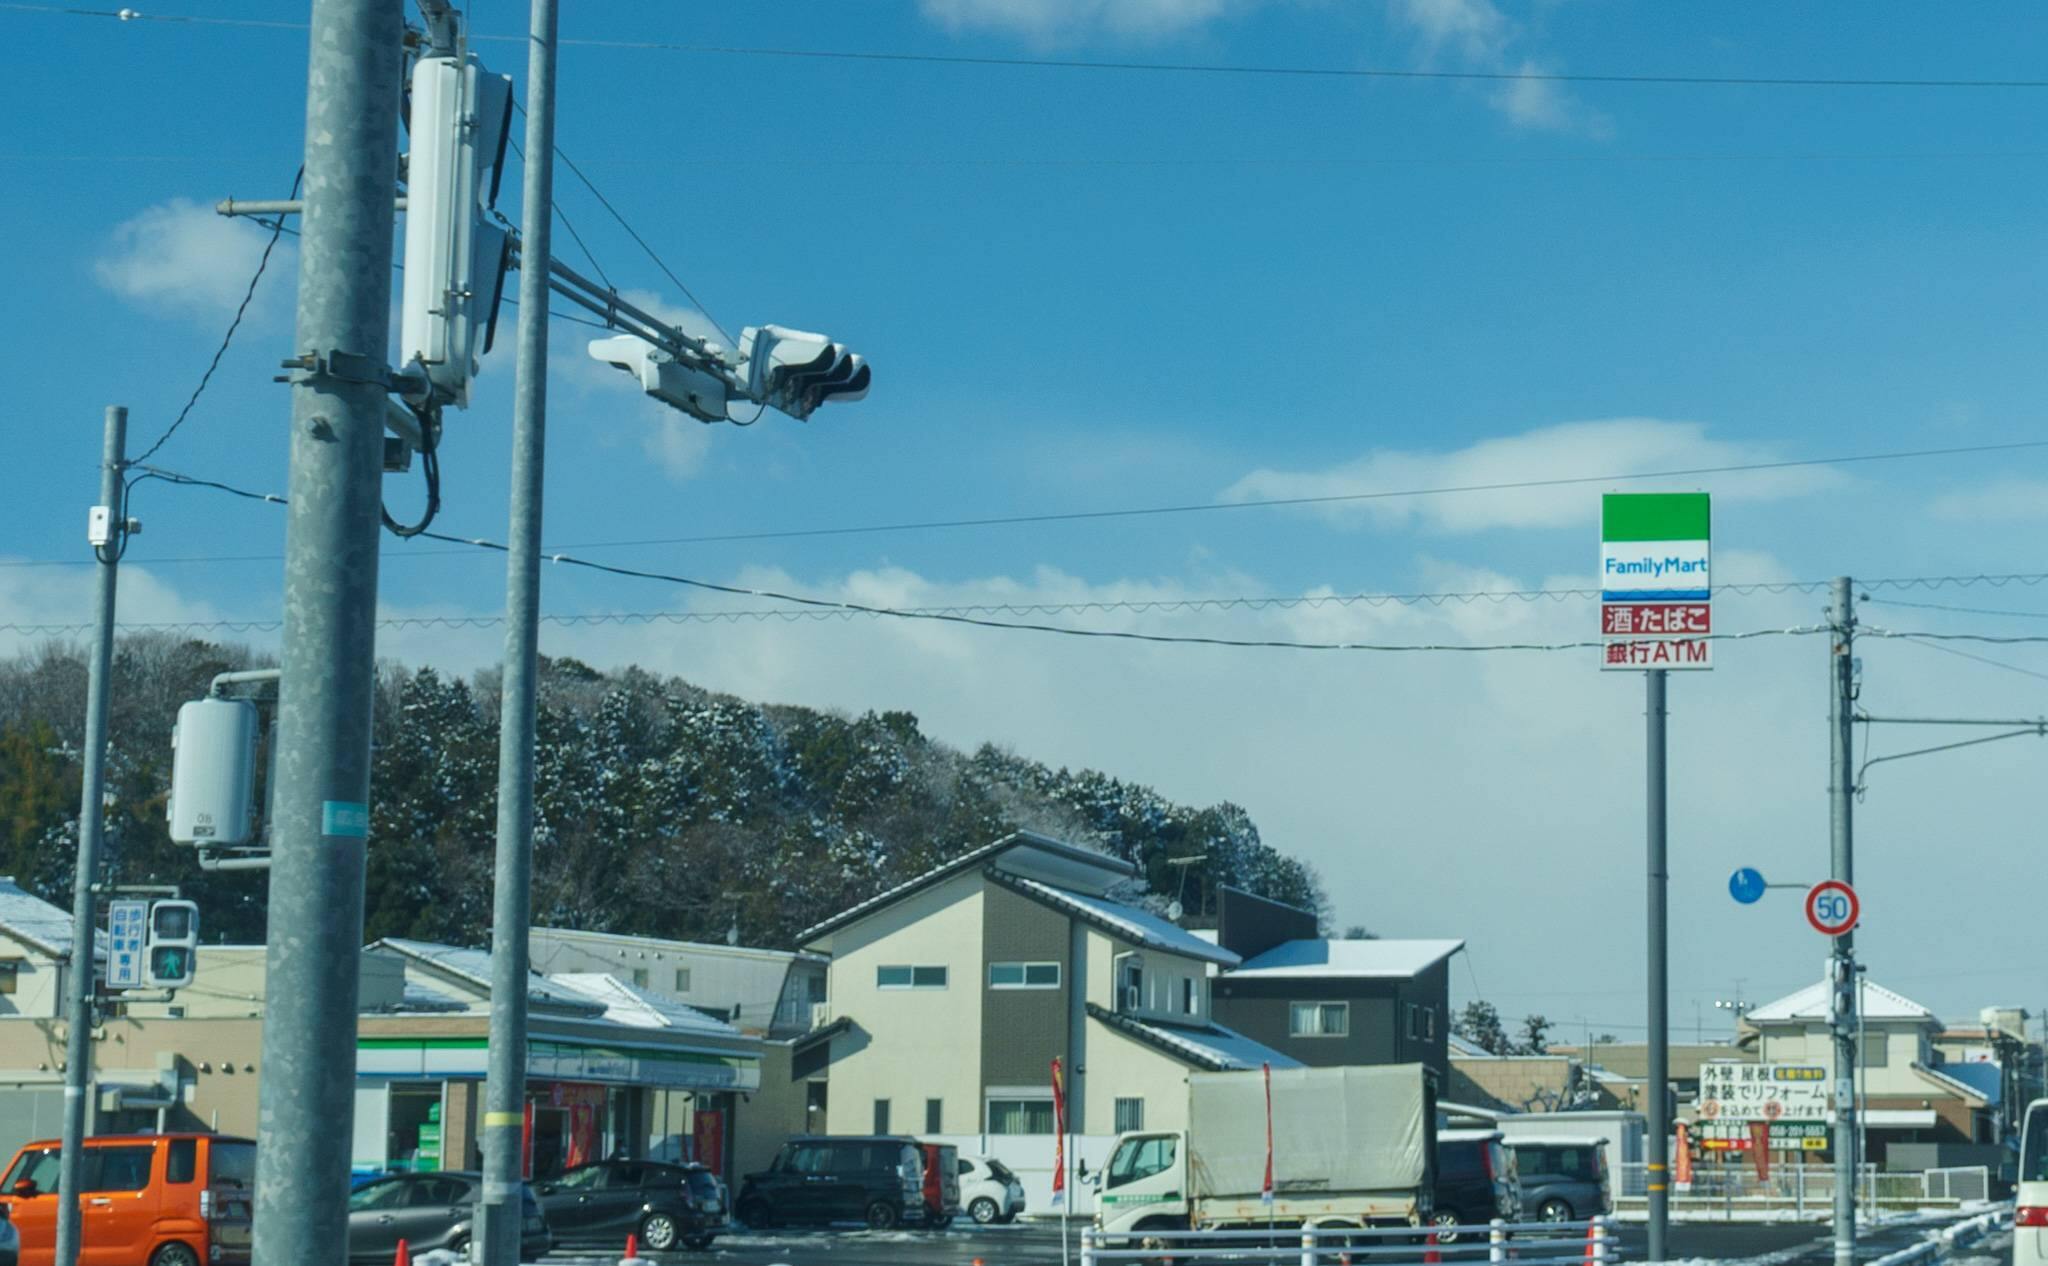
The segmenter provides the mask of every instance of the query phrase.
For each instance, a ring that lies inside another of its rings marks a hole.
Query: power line
[[[1468,71],[1202,63],[1161,63],[1039,57],[1035,58],[901,52],[706,45],[677,42],[564,37],[560,45],[619,50],[680,52],[701,55],[885,63],[1347,80],[1391,80],[1740,87],[1959,89],[2036,89],[2048,87],[2048,79],[1676,75],[1511,71]],[[131,9],[109,10],[13,2],[0,4],[0,10],[175,24],[305,31],[307,23],[191,15],[146,13]],[[525,35],[471,34],[471,42],[524,43]]]
[[[1155,634],[998,620],[972,615],[885,607],[827,599],[760,588],[728,585],[675,574],[603,563],[553,551],[546,558],[551,563],[628,578],[651,580],[709,592],[763,599],[816,610],[1039,633],[1078,638],[1163,644],[1314,651],[1339,651],[1473,653],[1517,651],[1550,652],[1597,648],[1605,643],[1599,638],[1546,643],[1526,642],[1492,644],[1321,642]],[[176,485],[208,488],[249,500],[286,504],[286,499],[276,494],[256,492],[167,470],[149,468],[150,475]],[[1829,626],[1817,625],[1707,634],[1701,640],[1740,641],[1765,637],[1810,635],[1827,632]],[[499,553],[507,551],[505,544],[483,538],[467,538],[426,531],[421,536]]]
[[[722,543],[1116,519],[1253,509],[1358,503],[1374,501],[1728,474],[2048,448],[2048,439],[1983,445],[1735,464],[1654,471],[1507,481],[1422,488],[1066,512],[913,521],[863,525],[573,543],[564,548],[589,549],[655,545]]]
[[[1906,639],[1909,643],[1927,649],[1962,658],[2022,675],[2048,681],[2048,672],[2042,672],[1923,639],[1915,637]]]
[[[131,464],[140,464],[156,453],[184,423],[206,388],[228,349],[244,317],[284,228],[281,217],[274,226],[234,315],[208,366],[185,404],[169,427],[150,446],[134,459]],[[302,164],[295,175],[288,197],[296,198],[303,178],[304,169]]]
[[[2048,619],[2048,612],[1971,607],[1893,599],[1879,599],[1866,597],[1864,601],[1878,605],[1893,606],[1962,614],[1983,615],[2018,618]]]

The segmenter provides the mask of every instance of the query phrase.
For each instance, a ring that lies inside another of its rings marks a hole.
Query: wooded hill
[[[1104,773],[1053,768],[989,744],[968,754],[926,737],[908,711],[848,716],[798,706],[758,704],[631,668],[605,673],[568,658],[543,661],[538,709],[535,920],[546,925],[721,942],[735,924],[743,944],[788,948],[801,928],[1011,830],[1029,827],[1136,862],[1160,904],[1176,895],[1197,919],[1221,883],[1322,911],[1327,906],[1315,871],[1265,845],[1245,810],[1228,802],[1195,809]],[[499,712],[495,671],[466,681],[426,668],[383,665],[377,694],[365,939],[392,934],[480,947],[489,940]],[[164,810],[170,774],[172,724],[179,704],[203,695],[214,673],[267,664],[246,648],[145,633],[117,644],[111,696],[106,879],[122,883],[179,883],[200,902],[206,942],[262,943],[264,874],[201,872],[191,850],[168,841]],[[69,909],[75,853],[86,672],[82,648],[56,644],[0,661],[0,874]],[[1200,854],[1207,859],[1181,870],[1167,859]]]

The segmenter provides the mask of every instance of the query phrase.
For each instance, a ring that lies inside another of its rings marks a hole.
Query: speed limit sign
[[[1816,930],[1829,937],[1839,937],[1855,927],[1860,917],[1860,903],[1853,889],[1841,881],[1829,880],[1816,885],[1808,892],[1805,902],[1805,911],[1808,921]]]

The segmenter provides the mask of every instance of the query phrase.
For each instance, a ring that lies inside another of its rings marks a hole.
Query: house
[[[60,1017],[65,1011],[64,976],[68,966],[73,930],[73,913],[28,892],[9,877],[0,877],[0,1017],[14,1016],[47,1018]]]
[[[826,959],[814,954],[537,926],[529,936],[532,969],[543,973],[596,972],[613,975],[651,994],[718,1015],[742,1031],[770,1038],[797,1037],[813,1028],[813,1009],[825,1001]]]
[[[1432,1070],[1440,1087],[1449,1085],[1448,960],[1465,945],[1459,940],[1328,939],[1315,936],[1315,916],[1303,910],[1295,927],[1281,927],[1268,909],[1255,924],[1264,935],[1250,936],[1244,930],[1252,921],[1235,914],[1251,903],[1270,908],[1278,904],[1224,888],[1218,944],[1242,957],[1243,962],[1220,971],[1213,983],[1215,1020],[1310,1066],[1421,1063]],[[1308,932],[1275,939],[1273,932]]]
[[[1977,1025],[1950,1025],[1935,1036],[1934,1049],[1944,1071],[1994,1098],[1997,1141],[2004,1143],[2016,1140],[2027,1105],[2048,1092],[2044,1079],[2044,1053],[2042,1044],[2027,1037],[2028,1014],[2023,1008],[1997,1007],[1982,1009]]]
[[[1996,1141],[1995,1097],[1942,1065],[1934,1042],[1945,1026],[1925,1007],[1864,977],[1860,982],[1860,1057],[1855,1076],[1864,1107],[1862,1117],[1872,1161],[1883,1162],[1891,1144],[1988,1144]],[[1829,1022],[1829,984],[1821,981],[1749,1011],[1745,1023],[1755,1031],[1760,1061],[1769,1064],[1804,1064],[1823,1067],[1826,1081],[1835,1078],[1834,1045]]]
[[[1080,1159],[1098,1167],[1118,1131],[1183,1126],[1188,1072],[1299,1066],[1290,1056],[1220,1025],[1212,1015],[1209,971],[1239,966],[1239,956],[1136,904],[1134,867],[1118,859],[1042,835],[1022,831],[965,854],[803,932],[802,947],[830,956],[826,1024],[796,1045],[794,1078],[815,1084],[825,1130],[834,1133],[902,1132],[999,1157],[1023,1178],[1033,1210],[1048,1208],[1055,1125],[1051,1064],[1057,1058],[1065,1069],[1067,1117]]]

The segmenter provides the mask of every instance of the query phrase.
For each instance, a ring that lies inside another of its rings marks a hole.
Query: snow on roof
[[[1119,1025],[1159,1046],[1173,1051],[1192,1062],[1216,1071],[1233,1071],[1259,1068],[1263,1063],[1278,1068],[1296,1068],[1305,1066],[1297,1060],[1220,1025],[1186,1026],[1146,1021],[1119,1014],[1116,1018]]]
[[[1455,1033],[1447,1034],[1448,1053],[1455,1056],[1477,1058],[1495,1058],[1492,1053],[1475,1043]]]
[[[1130,863],[1095,850],[1027,831],[1017,831],[989,844],[971,850],[924,873],[861,902],[798,934],[797,942],[805,946],[900,899],[949,878],[994,861],[1008,852],[1019,851],[1040,855],[1051,868],[1065,867],[1074,873],[1095,872],[1105,885],[1134,875],[1137,869]]]
[[[1161,917],[1137,907],[1101,897],[1085,895],[1036,880],[1007,875],[1004,880],[1021,891],[1103,927],[1138,945],[1235,968],[1241,957]]]
[[[738,1039],[743,1036],[738,1029],[695,1008],[660,996],[604,973],[560,973],[544,978],[552,985],[592,999],[605,1007],[604,1019],[629,1027],[679,1030],[703,1035]]]
[[[491,956],[488,951],[399,938],[382,938],[370,948],[385,947],[406,957],[442,971],[481,991],[488,999],[492,977]],[[551,986],[544,977],[529,973],[528,996],[531,1001],[578,1010],[594,1010],[604,1004],[579,993]]]
[[[73,914],[21,888],[12,877],[0,877],[0,929],[55,957],[67,957],[72,943]]]
[[[1463,940],[1358,940],[1304,939],[1286,941],[1247,961],[1229,974],[1235,978],[1412,978],[1464,948]]]
[[[1750,1023],[1798,1022],[1828,1019],[1829,984],[1824,980],[1746,1012]],[[1861,988],[1860,1008],[1865,1019],[1884,1020],[1935,1020],[1934,1013],[1927,1008],[1867,979],[1859,981]]]

